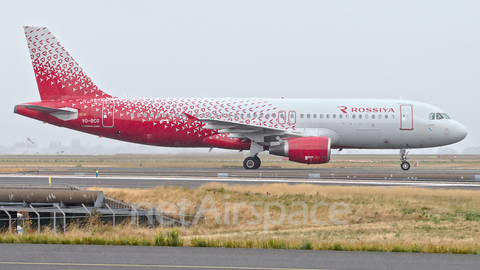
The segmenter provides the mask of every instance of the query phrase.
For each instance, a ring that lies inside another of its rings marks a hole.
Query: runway
[[[278,168],[274,166],[270,167],[265,167],[255,170],[246,170],[239,166],[225,166],[221,168],[204,168],[200,167],[186,168],[146,168],[138,167],[122,168],[114,167],[99,168],[99,175],[104,176],[151,176],[155,177],[160,176],[183,177],[217,177],[220,175],[227,175],[234,178],[267,179],[308,179],[314,177],[320,177],[323,179],[343,179],[366,180],[380,180],[384,179],[393,180],[410,180],[443,181],[470,181],[475,180],[476,176],[480,181],[480,168],[466,169],[436,168],[438,169],[426,168],[413,168],[408,171],[402,171],[400,168],[396,169],[389,168],[368,166],[347,168],[349,167],[327,168],[309,167],[302,169],[292,169]],[[95,169],[82,169],[84,168],[62,169],[53,167],[32,171],[26,173],[32,175],[78,175],[95,176]]]
[[[21,244],[0,244],[0,269],[99,269],[119,268],[124,269],[246,269],[250,270],[321,269],[374,269],[378,270],[389,269],[422,269],[426,270],[461,269],[478,269],[478,255],[427,254],[423,253],[354,252],[338,251],[247,249],[170,247],[116,246],[104,246]]]
[[[480,170],[476,168],[472,169],[436,169],[414,168],[406,172],[384,168],[366,167],[362,168],[306,169],[287,169],[265,168],[257,170],[245,170],[234,167],[218,168],[99,168],[98,178],[94,169],[78,169],[44,168],[40,170],[17,173],[0,174],[0,183],[33,184],[39,185],[48,183],[48,177],[52,177],[52,183],[86,187],[150,188],[168,185],[177,185],[182,187],[197,188],[209,182],[225,183],[231,185],[244,185],[274,183],[301,184],[353,186],[382,187],[418,187],[440,189],[461,189],[476,190],[480,189]]]

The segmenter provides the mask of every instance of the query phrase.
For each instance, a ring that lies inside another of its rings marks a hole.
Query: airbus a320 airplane
[[[24,27],[25,33],[41,100],[17,105],[13,108],[15,113],[58,126],[113,139],[148,145],[172,147],[203,147],[242,150],[249,150],[250,154],[244,161],[244,169],[257,169],[262,164],[257,154],[265,150],[274,155],[288,157],[290,161],[308,164],[320,164],[329,162],[332,149],[354,148],[359,149],[401,149],[401,168],[409,171],[410,165],[407,161],[407,149],[442,146],[461,141],[467,134],[466,128],[448,116],[443,110],[425,103],[403,100],[313,99],[217,98],[118,98],[101,91],[84,72],[51,32],[45,27]]]

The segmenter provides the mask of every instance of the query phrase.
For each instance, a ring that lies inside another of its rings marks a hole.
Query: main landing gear
[[[249,170],[253,169],[257,169],[261,166],[261,162],[260,158],[258,158],[257,154],[263,151],[264,151],[264,146],[257,143],[258,141],[263,142],[264,138],[260,137],[256,138],[252,137],[253,138],[248,138],[251,140],[250,149],[250,153],[249,157],[246,158],[243,163],[245,169]]]
[[[401,158],[401,162],[402,160],[401,166],[402,170],[407,171],[410,169],[410,164],[411,163],[407,162],[407,156],[409,151],[406,151],[406,149],[402,149],[400,150]]]
[[[243,164],[245,169],[257,169],[261,166],[261,162],[260,157],[259,159],[257,155],[252,156],[254,157],[248,157],[244,160]]]

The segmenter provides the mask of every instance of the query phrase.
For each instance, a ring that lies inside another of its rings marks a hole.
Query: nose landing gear
[[[402,160],[401,166],[402,170],[407,171],[410,169],[410,164],[411,163],[407,162],[407,156],[409,152],[405,149],[401,149],[400,151],[401,157],[401,162]]]
[[[406,161],[405,161],[401,163],[401,167],[404,171],[408,171],[410,168],[410,163]]]

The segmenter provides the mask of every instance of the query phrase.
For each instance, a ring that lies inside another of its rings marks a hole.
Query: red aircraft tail
[[[51,32],[45,27],[24,27],[27,41],[41,99],[42,100],[76,99],[81,98],[105,98],[111,96],[101,91],[85,73],[75,60],[69,54]]]

